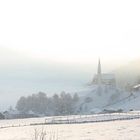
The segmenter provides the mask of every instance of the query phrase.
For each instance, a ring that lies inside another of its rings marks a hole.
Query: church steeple
[[[101,65],[100,60],[99,58],[98,65],[97,75],[98,79],[97,77],[98,82],[97,80],[98,86],[98,91],[97,91],[100,96],[102,91],[101,90],[102,78],[101,69]]]

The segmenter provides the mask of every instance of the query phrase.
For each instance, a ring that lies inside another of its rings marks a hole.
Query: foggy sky
[[[52,1],[38,0],[26,0],[22,1],[16,0],[7,0],[3,1],[0,1],[0,85],[0,98],[2,105],[0,109],[7,105],[12,104],[22,95],[28,95],[40,91],[44,91],[49,93],[60,92],[61,90],[76,91],[81,88],[85,84],[91,80],[96,71],[98,58],[100,57],[104,72],[111,71],[132,60],[139,58],[140,52],[140,17],[139,19],[140,11],[140,2],[137,0],[133,1],[129,0],[120,0],[116,1],[108,0],[107,1],[101,0],[95,1],[91,0],[87,1],[81,0],[72,0],[68,1],[62,0],[58,1],[50,0]],[[6,99],[8,95],[10,98]]]

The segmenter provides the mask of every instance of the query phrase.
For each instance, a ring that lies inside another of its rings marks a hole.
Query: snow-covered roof
[[[133,86],[133,88],[140,88],[140,84]]]

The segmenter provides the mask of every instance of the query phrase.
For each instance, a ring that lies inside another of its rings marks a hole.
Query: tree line
[[[31,111],[36,114],[53,115],[66,115],[75,114],[76,112],[76,105],[79,100],[79,97],[77,93],[76,93],[73,95],[70,94],[63,91],[61,94],[55,94],[51,97],[47,97],[46,93],[40,92],[36,94],[33,94],[30,96],[25,97],[23,96],[18,100],[16,105],[16,109],[22,113],[27,113]]]

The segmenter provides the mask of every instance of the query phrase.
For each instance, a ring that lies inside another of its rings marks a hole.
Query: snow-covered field
[[[47,130],[46,131],[49,139],[52,135],[55,135],[55,138],[58,138],[58,140],[140,140],[140,120],[128,120],[126,121],[120,121],[106,122],[98,123],[78,124],[67,124],[57,125],[37,126],[28,126],[16,128],[9,128],[1,129],[0,132],[0,140],[32,140],[32,137],[33,139],[35,129],[39,130],[40,132],[42,128]]]
[[[28,119],[10,120],[6,120],[0,121],[0,125],[2,126],[7,125],[7,126],[11,124],[14,125],[18,125],[18,124],[22,125],[22,126],[18,127],[1,128],[0,131],[0,140],[33,140],[34,135],[36,130],[37,132],[46,131],[47,136],[48,140],[52,140],[56,139],[59,140],[140,140],[140,119],[115,121],[104,122],[94,123],[73,124],[45,125],[39,125],[31,126],[29,125],[30,123],[43,122],[45,118],[36,118],[32,119]],[[23,125],[27,125],[28,126],[25,126]],[[52,139],[51,138],[53,137],[54,139]]]
[[[76,123],[80,123],[101,122],[107,121],[124,120],[136,119],[140,118],[140,112],[138,111],[131,111],[133,112],[119,113],[113,113],[103,114],[85,115],[77,115],[61,116],[57,116],[47,117],[37,118],[19,119],[0,120],[0,129],[12,127],[19,127],[32,125],[49,124],[59,124]]]

